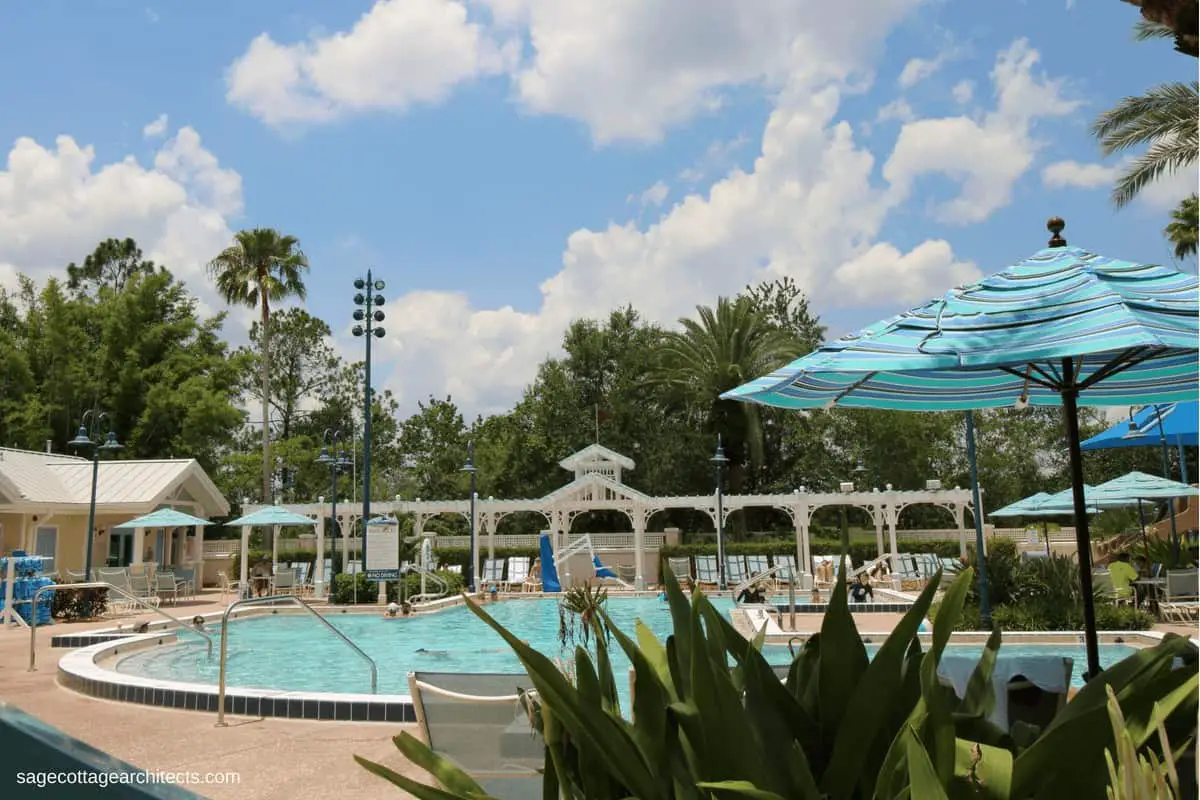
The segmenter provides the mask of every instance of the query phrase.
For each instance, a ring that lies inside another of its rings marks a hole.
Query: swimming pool
[[[523,672],[520,663],[501,638],[467,609],[459,605],[440,612],[403,619],[386,619],[373,614],[330,615],[327,619],[372,657],[379,667],[379,694],[408,695],[408,672]],[[369,669],[342,642],[306,615],[264,614],[232,622],[229,629],[227,669],[229,686],[295,691],[369,693]],[[198,637],[182,634],[180,644],[141,650],[122,658],[115,666],[120,673],[181,682],[215,684],[218,679],[218,659],[209,660]],[[548,598],[504,601],[486,606],[488,612],[498,621],[549,657],[563,653],[559,639],[558,600]],[[607,611],[619,628],[632,636],[636,619],[640,619],[662,640],[672,631],[667,604],[653,598],[609,598]],[[1005,644],[1001,656],[1058,654],[1075,659],[1074,686],[1081,686],[1086,659],[1083,645],[1057,644]],[[617,683],[625,703],[629,662],[614,641],[611,649]],[[1101,645],[1101,663],[1106,667],[1137,651],[1127,645]],[[766,646],[763,651],[770,663],[779,665],[791,662],[786,646]],[[953,645],[948,649],[957,655],[979,654],[983,645]],[[716,598],[711,601],[724,614],[733,607],[730,599]],[[868,645],[872,656],[878,646]]]

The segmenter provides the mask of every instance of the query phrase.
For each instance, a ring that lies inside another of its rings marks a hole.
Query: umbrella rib
[[[1078,388],[1083,391],[1101,381],[1112,377],[1127,369],[1152,358],[1157,352],[1152,348],[1136,348],[1135,349],[1123,352],[1107,364],[1103,366],[1081,383]],[[1161,348],[1159,352],[1163,351],[1167,348]]]
[[[871,372],[858,381],[854,383],[841,392],[837,394],[831,402],[831,404],[835,405],[850,394],[874,378],[878,374],[875,372]]]
[[[1046,374],[1036,365],[1031,363],[1024,366],[1026,367],[1024,372],[1017,368],[1003,366],[998,368],[999,370],[1012,375],[1025,381],[1030,382],[1054,391],[1058,391],[1058,386],[1034,376],[1030,373],[1035,370],[1040,374]]]

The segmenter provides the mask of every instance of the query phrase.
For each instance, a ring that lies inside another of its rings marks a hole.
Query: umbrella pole
[[[1171,480],[1168,446],[1162,419],[1162,413],[1156,405],[1154,409],[1160,434],[1160,440],[1163,468],[1163,479]],[[1180,555],[1180,546],[1177,528],[1174,498],[1168,498],[1168,509],[1170,524],[1171,537],[1174,559],[1178,562]]]
[[[1077,548],[1084,617],[1084,632],[1088,669],[1084,676],[1087,681],[1102,672],[1099,659],[1092,575],[1092,564],[1087,512],[1084,491],[1084,478],[1079,433],[1077,398],[1078,392],[1075,381],[1075,368],[1071,358],[1064,358],[1061,365],[1066,385],[1061,392],[1071,474]]]
[[[983,521],[976,455],[973,413],[969,410],[965,412],[967,445],[970,474],[973,496],[973,515],[976,532],[977,563],[979,572],[978,583],[981,623],[985,629],[991,629],[992,621],[988,590],[988,580],[984,544]]]
[[[1052,556],[1051,545],[1049,537],[1048,528],[1048,521],[1043,520],[1043,534],[1045,539],[1047,556]]]
[[[1142,499],[1138,498],[1137,503],[1139,521],[1147,563],[1147,566],[1152,568],[1153,563],[1148,544],[1144,511]]]

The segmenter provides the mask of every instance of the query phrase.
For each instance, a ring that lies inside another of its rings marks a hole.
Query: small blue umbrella
[[[1038,504],[1051,497],[1050,493],[1040,492],[988,513],[988,516],[997,517],[1031,517],[1036,515]]]
[[[993,275],[828,344],[774,372],[721,395],[725,398],[789,408],[850,407],[939,411],[1035,405],[1063,405],[1071,475],[1084,611],[1089,676],[1100,671],[1091,582],[1090,547],[1078,421],[1078,405],[1108,406],[1192,401],[1200,390],[1200,370],[1197,360],[1200,331],[1200,282],[1195,275],[1166,267],[1112,259],[1067,244],[1060,235],[1066,223],[1056,217],[1047,224],[1052,236],[1048,247]],[[968,413],[968,457],[973,461],[973,431]],[[986,605],[986,582],[981,570],[981,605]]]
[[[1200,401],[1146,406],[1130,418],[1082,442],[1081,450],[1092,450],[1144,446],[1160,446],[1164,441],[1170,445],[1196,447],[1200,438]]]
[[[294,513],[278,506],[268,506],[229,522],[225,524],[232,527],[245,526],[299,526],[303,525],[314,526],[317,522],[309,517]]]
[[[1130,506],[1140,500],[1159,500],[1200,495],[1200,490],[1187,484],[1137,471],[1134,471],[1099,485],[1095,489],[1094,502],[1102,507],[1117,507]]]
[[[169,528],[214,525],[211,521],[200,518],[169,508],[163,508],[113,527],[116,529],[159,528]]]

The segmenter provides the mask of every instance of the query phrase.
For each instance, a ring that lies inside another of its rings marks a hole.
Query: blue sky
[[[40,277],[85,254],[103,237],[130,235],[191,283],[211,309],[221,307],[203,281],[203,264],[238,228],[266,224],[298,235],[312,262],[309,309],[329,321],[347,349],[352,278],[370,265],[388,281],[389,339],[381,346],[379,372],[408,408],[425,395],[451,393],[471,412],[506,408],[559,341],[565,320],[628,302],[664,322],[759,278],[794,275],[834,333],[856,327],[1028,254],[1044,244],[1046,217],[1064,216],[1070,242],[1116,256],[1157,262],[1171,259],[1160,233],[1169,207],[1187,191],[1187,179],[1174,179],[1126,211],[1115,212],[1107,199],[1114,160],[1102,162],[1086,127],[1097,112],[1160,81],[1194,79],[1196,63],[1163,43],[1131,40],[1137,10],[1123,3],[953,3],[912,0],[846,0],[832,16],[824,3],[798,1],[787,10],[730,0],[627,2],[525,0],[346,2],[77,3],[21,0],[5,4],[6,47],[0,50],[0,145],[16,154],[0,177],[0,286],[20,272]],[[95,150],[90,158],[55,143],[58,136]],[[245,315],[230,318],[230,339],[244,338]],[[144,132],[162,114],[166,125]]]

